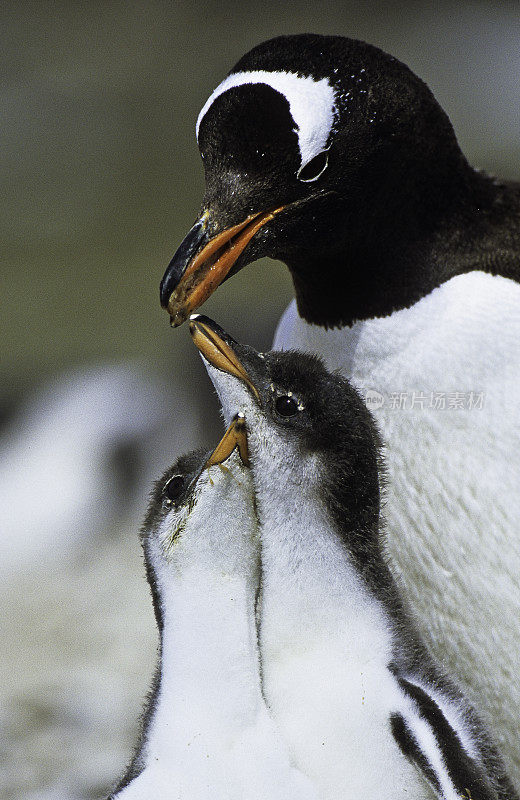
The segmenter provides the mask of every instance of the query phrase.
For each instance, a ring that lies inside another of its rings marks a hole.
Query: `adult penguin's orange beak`
[[[249,215],[240,223],[224,229],[210,238],[208,231],[209,212],[205,211],[186,236],[173,257],[163,277],[160,288],[161,305],[169,312],[172,326],[176,327],[184,322],[210,296],[226,277],[251,240],[262,227],[285,207]]]

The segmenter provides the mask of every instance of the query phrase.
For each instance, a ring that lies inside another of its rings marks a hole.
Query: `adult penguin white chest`
[[[181,458],[157,483],[143,531],[145,559],[160,633],[160,661],[151,697],[144,715],[140,741],[130,767],[110,797],[122,800],[262,800],[268,798],[317,800],[310,781],[290,763],[288,751],[266,707],[261,693],[255,606],[259,575],[259,547],[249,468],[243,421],[238,416],[212,454],[196,452]]]
[[[520,466],[520,422],[516,397],[519,382],[520,286],[520,187],[473,171],[460,151],[450,122],[426,86],[401,63],[370,45],[340,37],[287,36],[261,44],[242,58],[205,103],[196,126],[207,183],[200,216],[175,255],[161,283],[161,301],[178,325],[225,279],[262,255],[283,260],[291,270],[297,298],[281,322],[275,344],[321,354],[330,368],[338,368],[368,395],[388,448],[388,548],[394,572],[403,585],[426,642],[462,684],[481,713],[489,719],[513,776],[520,787],[520,756],[516,711],[520,706],[520,685],[515,676],[520,657],[519,617],[520,613],[520,496],[516,487]]]
[[[319,360],[296,352],[258,354],[251,348],[238,344],[210,320],[199,316],[191,324],[193,339],[201,351],[228,418],[241,408],[245,416],[251,465],[254,478],[261,542],[262,588],[259,606],[260,649],[264,694],[296,765],[311,778],[323,800],[422,798],[490,800],[515,798],[515,792],[486,730],[464,698],[431,659],[407,614],[381,548],[385,530],[380,518],[379,437],[363,401],[344,379],[327,372]]]

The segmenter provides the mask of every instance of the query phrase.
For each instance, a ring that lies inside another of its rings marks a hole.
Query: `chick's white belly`
[[[423,777],[402,754],[391,733],[390,715],[402,706],[403,701],[393,676],[385,669],[363,663],[357,668],[340,653],[313,650],[292,655],[286,651],[277,658],[266,658],[265,687],[266,697],[297,765],[309,775],[323,800],[400,800],[408,796],[421,800],[429,800],[435,796]]]
[[[213,730],[209,736],[202,726],[198,733],[188,738],[177,735],[177,744],[170,753],[167,763],[152,763],[117,796],[118,800],[148,800],[153,797],[159,800],[253,800],[320,800],[310,780],[290,763],[287,748],[265,708],[260,710],[250,724],[242,726],[234,735],[217,736]]]
[[[328,331],[303,323],[291,305],[280,322],[275,346],[317,352],[331,369],[338,369],[363,393],[374,390],[372,408],[384,441],[388,477],[386,497],[387,547],[393,569],[417,621],[420,632],[435,657],[459,685],[489,725],[516,786],[520,789],[520,746],[518,737],[520,626],[520,419],[519,392],[520,286],[509,280],[477,273],[456,277],[413,306],[384,318],[356,324],[350,329]]]

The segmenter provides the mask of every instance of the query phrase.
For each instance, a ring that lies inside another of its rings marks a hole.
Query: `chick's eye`
[[[276,399],[275,403],[275,407],[276,411],[280,416],[285,417],[289,417],[294,415],[298,413],[299,409],[298,404],[294,397],[288,395],[280,396]]]
[[[174,502],[179,499],[182,493],[184,486],[184,478],[180,475],[172,476],[166,484],[163,491],[164,497],[167,501]]]

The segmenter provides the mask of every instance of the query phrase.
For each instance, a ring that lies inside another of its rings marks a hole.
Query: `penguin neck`
[[[362,575],[341,534],[319,504],[296,502],[289,508],[285,497],[283,511],[269,497],[265,503],[258,499],[262,528],[262,641],[276,643],[276,647],[295,643],[301,635],[311,649],[313,645],[328,648],[335,642],[343,649],[344,637],[337,634],[339,630],[352,641],[359,642],[360,648],[375,653],[381,649],[386,655],[391,645],[388,636],[388,616],[383,605]],[[381,558],[380,566],[386,583],[387,571]],[[277,610],[282,607],[285,612],[281,616]],[[303,633],[301,620],[305,621]]]
[[[254,575],[232,571],[225,573],[217,566],[195,564],[191,567],[184,566],[178,574],[156,572],[156,584],[160,609],[160,680],[148,729],[144,760],[149,764],[173,765],[185,756],[194,739],[199,738],[197,747],[222,748],[241,726],[247,725],[260,701],[255,613],[256,585]]]
[[[354,322],[384,316],[412,305],[446,280],[473,269],[487,269],[482,260],[482,246],[489,232],[486,218],[497,196],[497,188],[489,178],[472,170],[458,150],[441,174],[432,164],[431,169],[409,168],[413,175],[404,186],[397,170],[388,169],[383,183],[384,164],[368,177],[366,185],[376,187],[375,196],[357,204],[338,198],[336,209],[329,214],[324,235],[318,238],[319,250],[309,247],[284,258],[292,274],[299,315],[308,322],[325,327],[351,326]]]

